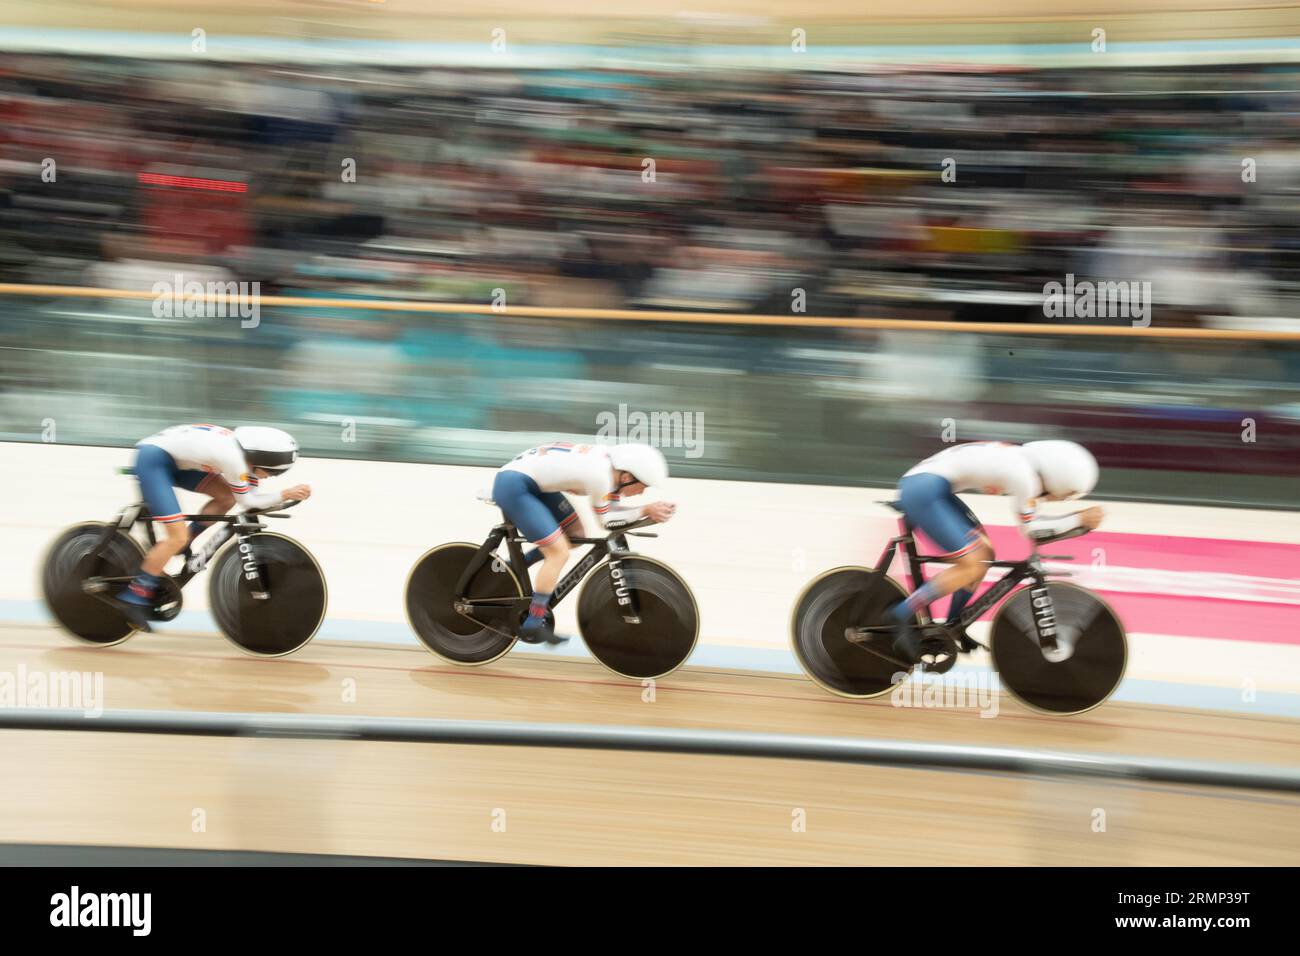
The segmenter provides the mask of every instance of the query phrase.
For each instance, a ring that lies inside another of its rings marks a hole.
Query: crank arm
[[[874,646],[868,646],[869,641],[875,635],[871,634],[867,628],[846,628],[845,635],[847,640],[862,649],[884,660],[897,666],[905,671],[910,671],[915,665],[909,664],[880,650]]]
[[[470,621],[507,639],[517,639],[517,635],[512,633],[508,633],[502,630],[476,618],[469,614],[456,609],[458,614]]]
[[[81,589],[84,594],[102,598],[111,601],[107,596],[111,586],[116,584],[129,585],[133,577],[91,577],[81,581]]]

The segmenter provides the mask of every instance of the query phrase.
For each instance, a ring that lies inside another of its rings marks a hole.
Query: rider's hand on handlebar
[[[1103,510],[1099,507],[1090,507],[1079,513],[1078,517],[1081,526],[1089,530],[1095,530],[1100,524],[1103,518],[1104,514]]]
[[[311,489],[309,485],[301,484],[292,487],[281,492],[281,496],[284,500],[297,501],[306,501],[311,495]]]
[[[659,501],[651,503],[645,506],[644,515],[657,523],[662,523],[668,521],[675,512],[676,505],[672,503]]]

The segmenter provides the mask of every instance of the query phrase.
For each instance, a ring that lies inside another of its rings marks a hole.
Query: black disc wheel
[[[1024,587],[1014,592],[1003,604],[992,623],[990,640],[993,664],[1008,692],[1034,710],[1063,715],[1079,714],[1099,706],[1115,692],[1124,675],[1127,659],[1127,640],[1121,621],[1107,603],[1091,591],[1067,582],[1050,581],[1046,585],[1059,650],[1046,652],[1040,647],[1034,617],[1036,599],[1042,614],[1044,597],[1039,587]]]
[[[42,573],[42,587],[45,603],[59,624],[75,637],[95,645],[108,646],[120,643],[136,633],[136,629],[109,603],[87,590],[87,586],[98,589],[101,596],[116,595],[126,588],[139,569],[144,556],[143,548],[133,537],[118,529],[108,532],[108,526],[99,522],[86,522],[67,529],[54,541],[47,553]]]
[[[309,642],[323,622],[327,603],[327,591],[324,575],[312,554],[298,542],[273,532],[258,532],[230,541],[219,553],[210,571],[209,598],[212,612],[223,634],[240,649],[257,656],[276,657],[292,653]],[[265,590],[263,597],[255,593],[259,576]]]
[[[843,567],[826,572],[809,584],[796,602],[791,621],[793,651],[802,668],[820,686],[837,695],[855,698],[869,698],[888,693],[911,669],[896,660],[890,633],[883,629],[894,623],[888,611],[908,594],[903,587],[890,577],[877,578],[869,569],[858,567]],[[863,628],[882,628],[878,631],[851,641],[849,636]]]
[[[516,641],[515,632],[520,619],[519,599],[524,597],[524,591],[510,568],[495,558],[486,562],[471,579],[463,596],[455,593],[459,581],[479,550],[479,546],[467,543],[450,543],[431,549],[418,560],[408,576],[405,598],[408,621],[421,643],[434,654],[450,662],[465,665],[482,665],[497,659],[509,651]],[[458,598],[473,600],[500,600],[501,606],[479,606],[457,611]]]
[[[638,680],[662,678],[681,666],[694,650],[699,634],[699,610],[687,583],[669,567],[654,559],[638,555],[600,564],[585,580],[578,601],[578,625],[584,641],[594,657],[609,670],[621,676]],[[636,609],[636,622],[626,620],[632,609]]]

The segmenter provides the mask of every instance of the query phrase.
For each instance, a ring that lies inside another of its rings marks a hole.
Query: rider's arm
[[[248,476],[248,484],[242,492],[238,488],[234,488],[236,499],[236,506],[244,510],[253,510],[265,508],[278,504],[283,500],[277,492],[257,489],[258,480],[254,477]]]
[[[259,490],[257,477],[245,472],[242,462],[237,464],[232,462],[225,465],[222,470],[222,474],[234,493],[237,507],[241,510],[252,510],[264,508],[277,504],[281,501],[281,496],[274,491]]]
[[[608,527],[611,521],[627,522],[637,520],[644,516],[644,507],[618,504],[620,496],[614,493],[608,493],[598,497],[592,496],[592,507],[604,527]]]
[[[1032,540],[1041,540],[1079,528],[1082,524],[1079,513],[1052,517],[1040,515],[1037,510],[1037,495],[1041,493],[1037,478],[1026,469],[1019,469],[1007,482],[1007,489],[1012,500],[1022,534]]]
[[[1022,534],[1032,540],[1041,540],[1081,527],[1081,522],[1079,513],[1053,517],[1038,515],[1036,499],[1013,496]]]
[[[1033,529],[1034,522],[1038,520],[1036,505],[1036,497],[1039,493],[1037,478],[1024,463],[1007,461],[1008,472],[1004,481],[1003,488],[1009,499],[1016,517],[1017,526],[1026,537],[1034,538]]]
[[[1037,540],[1054,536],[1083,526],[1079,513],[1055,517],[1044,517],[1036,516],[1021,525],[1022,533],[1028,538]]]
[[[613,487],[611,479],[607,471],[603,470],[587,478],[585,486],[592,508],[603,527],[608,527],[609,522],[616,520],[621,522],[634,521],[644,516],[644,508],[639,506],[634,507],[620,504],[621,496]]]

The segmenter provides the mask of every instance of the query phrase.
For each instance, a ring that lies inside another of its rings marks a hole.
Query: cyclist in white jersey
[[[1031,538],[1046,537],[1079,527],[1096,529],[1104,516],[1097,506],[1070,515],[1048,518],[1037,513],[1039,502],[1066,501],[1086,495],[1095,487],[1099,473],[1095,458],[1082,446],[1070,441],[1041,441],[1018,445],[1001,442],[974,442],[951,446],[916,465],[899,482],[899,502],[909,522],[923,532],[953,564],[896,605],[892,613],[899,630],[894,643],[895,651],[911,662],[933,662],[934,657],[911,622],[916,611],[952,593],[947,621],[956,621],[985,574],[994,552],[981,524],[956,494],[964,492],[1008,495],[1021,533]]]
[[[526,450],[499,470],[494,480],[492,498],[513,524],[536,548],[527,555],[528,564],[544,561],[536,576],[529,613],[519,632],[520,639],[533,643],[557,641],[545,618],[549,602],[571,550],[569,538],[585,536],[582,523],[565,494],[587,495],[596,514],[606,526],[615,519],[628,522],[645,517],[663,523],[673,516],[675,505],[662,501],[635,508],[620,504],[622,498],[638,495],[650,486],[662,485],[669,473],[663,454],[651,446],[639,444],[600,445],[556,442]]]
[[[151,630],[148,613],[154,603],[166,563],[186,547],[210,523],[197,520],[185,525],[175,489],[182,488],[210,496],[200,513],[207,515],[225,514],[238,502],[243,509],[265,508],[282,500],[306,500],[312,492],[308,485],[298,485],[277,493],[258,489],[259,479],[285,473],[297,459],[297,442],[283,430],[265,427],[242,427],[232,430],[209,423],[172,426],[139,442],[133,469],[153,521],[163,524],[165,531],[144,558],[139,574],[115,602],[134,626],[145,631]]]

